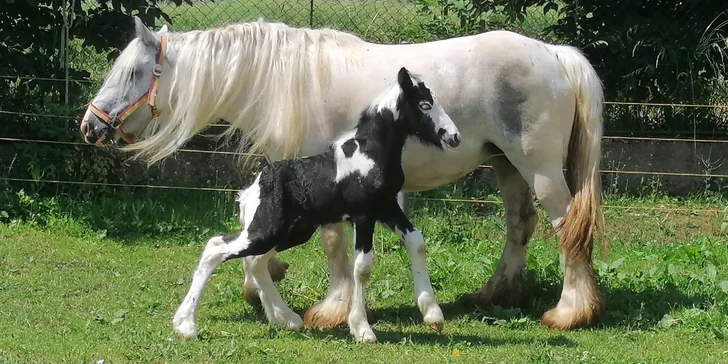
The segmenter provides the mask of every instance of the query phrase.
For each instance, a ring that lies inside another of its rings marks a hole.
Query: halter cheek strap
[[[123,140],[129,144],[133,144],[134,140],[127,135],[122,129],[122,125],[125,119],[140,107],[142,102],[146,100],[147,105],[150,109],[153,119],[159,116],[160,112],[155,105],[155,101],[160,77],[162,72],[162,68],[161,64],[165,57],[166,47],[166,38],[161,36],[160,41],[159,50],[157,56],[157,61],[152,70],[153,74],[149,88],[145,93],[120,113],[112,117],[108,114],[97,107],[92,103],[89,104],[89,111],[110,127],[119,132]]]

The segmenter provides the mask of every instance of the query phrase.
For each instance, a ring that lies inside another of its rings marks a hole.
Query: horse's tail
[[[566,180],[572,195],[572,199],[569,210],[556,229],[561,234],[561,252],[568,258],[591,262],[595,231],[599,235],[602,254],[606,253],[606,241],[604,237],[604,222],[600,207],[601,193],[601,181],[599,171],[601,156],[601,142],[603,130],[602,112],[604,96],[601,82],[596,72],[584,55],[574,47],[566,46],[551,46],[550,48],[562,66],[567,77],[573,88],[576,101],[575,117],[573,122],[566,163]]]

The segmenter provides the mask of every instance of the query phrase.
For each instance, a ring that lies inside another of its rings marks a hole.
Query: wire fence
[[[461,32],[481,32],[496,29],[507,29],[542,40],[555,41],[555,35],[548,29],[565,16],[556,9],[541,5],[527,8],[521,17],[510,17],[502,7],[489,7],[494,3],[478,0],[217,0],[194,0],[177,6],[171,0],[163,0],[156,3],[169,17],[169,27],[176,32],[219,26],[235,22],[254,20],[261,17],[271,21],[282,21],[292,26],[328,27],[353,33],[368,41],[383,43],[423,42],[457,35]],[[607,118],[627,111],[642,118],[636,122],[647,124],[664,114],[687,110],[703,110],[713,114],[718,125],[728,114],[728,105],[718,99],[703,103],[665,103],[612,100],[605,102]],[[646,127],[644,133],[650,137],[641,137],[639,128],[628,130],[611,129],[603,139],[607,142],[691,143],[697,145],[721,145],[728,142],[725,130],[690,129],[690,122],[686,122],[686,129],[665,131],[670,137],[659,138],[661,131]],[[89,185],[115,187],[203,190],[230,192],[234,189],[212,187],[189,187],[143,184],[90,182],[56,178],[32,178],[0,175],[0,180],[12,182]],[[721,174],[719,168],[706,168],[704,174],[691,171],[629,170],[607,168],[602,170],[602,174],[655,177],[718,179],[728,178],[728,172]],[[51,110],[41,112],[29,107],[25,109],[4,109],[0,102],[0,117],[31,119],[39,123],[67,123],[78,118],[77,108],[61,113],[55,113]],[[97,87],[104,72],[95,72],[96,78],[82,79],[70,77],[39,77],[32,75],[0,74],[0,82],[36,82],[65,83],[67,94],[69,83],[79,84],[87,93]],[[0,142],[8,143],[51,146],[55,148],[80,148],[89,146],[81,141],[53,140],[40,134],[32,138],[0,135]],[[63,54],[67,65],[74,57],[85,57],[89,55],[69,46],[74,37],[67,26],[60,47],[65,50]],[[188,147],[179,151],[184,154],[204,154],[235,157],[244,156],[249,154],[230,151]],[[439,199],[446,202],[494,203],[490,201],[474,199]],[[92,55],[90,63],[108,65],[108,60],[98,55]],[[225,128],[228,124],[216,123],[212,127]],[[159,28],[163,23],[151,24],[152,28]],[[479,169],[490,169],[490,165],[481,165]],[[87,6],[97,6],[88,1]]]

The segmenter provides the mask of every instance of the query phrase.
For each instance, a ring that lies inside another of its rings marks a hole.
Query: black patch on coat
[[[346,158],[351,158],[354,153],[357,149],[358,147],[356,141],[352,138],[343,143],[341,147],[344,154]]]

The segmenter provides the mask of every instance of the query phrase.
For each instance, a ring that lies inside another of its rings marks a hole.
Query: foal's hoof
[[[197,333],[196,326],[193,322],[186,320],[182,320],[178,321],[176,319],[173,323],[173,328],[176,335],[182,339],[193,339],[197,337]]]
[[[286,330],[291,331],[297,332],[302,330],[304,326],[303,321],[299,315],[292,311],[286,313],[281,312],[274,317],[274,322],[271,322],[275,325]]]
[[[428,327],[433,330],[441,333],[444,327],[444,323],[442,322],[438,322],[434,323],[428,324]]]
[[[375,343],[378,341],[376,336],[372,330],[370,329],[365,329],[367,330],[362,330],[362,332],[358,334],[352,333],[358,343]]]

